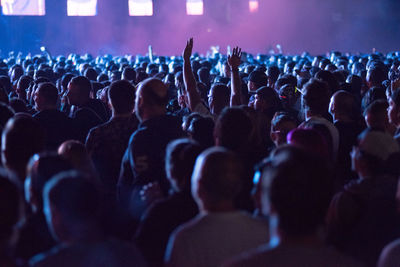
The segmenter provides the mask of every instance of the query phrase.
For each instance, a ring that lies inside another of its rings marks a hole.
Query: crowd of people
[[[344,54],[334,51],[324,56],[270,54],[253,56],[236,47],[227,56],[215,51],[205,56],[193,53],[194,41],[189,38],[181,56],[169,57],[153,55],[113,57],[109,55],[94,57],[88,54],[52,57],[48,52],[33,56],[11,54],[0,60],[0,125],[1,133],[0,206],[0,266],[23,266],[151,266],[181,267],[232,266],[370,266],[387,267],[398,266],[400,259],[400,190],[398,186],[400,151],[400,53]]]

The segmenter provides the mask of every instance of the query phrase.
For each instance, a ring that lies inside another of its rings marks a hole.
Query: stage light
[[[259,1],[257,0],[249,0],[249,10],[251,13],[255,13],[258,12],[259,6]]]
[[[203,15],[204,11],[203,0],[187,0],[186,5],[187,15]]]
[[[23,1],[9,0],[0,0],[3,15],[15,15],[22,16],[20,15],[35,16],[41,16],[45,15],[45,0],[27,0]]]
[[[129,0],[129,15],[132,16],[152,16],[153,14],[153,1],[151,0]]]
[[[70,16],[93,16],[97,15],[97,0],[68,0],[67,3],[67,15]]]

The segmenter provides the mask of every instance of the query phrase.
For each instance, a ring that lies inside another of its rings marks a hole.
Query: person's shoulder
[[[185,223],[184,223],[176,228],[171,235],[172,236],[181,238],[190,237],[193,232],[197,232],[197,229],[202,225],[206,218],[206,216],[201,215],[197,215],[197,216]]]
[[[385,246],[380,256],[377,267],[391,267],[398,266],[398,265],[400,261],[400,239],[398,239],[394,241]]]
[[[41,267],[54,266],[61,259],[68,249],[66,246],[61,245],[53,248],[48,251],[39,254],[33,257],[29,262],[29,266],[37,267]]]

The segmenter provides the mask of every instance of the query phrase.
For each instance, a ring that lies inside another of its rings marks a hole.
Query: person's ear
[[[275,142],[276,144],[277,138],[277,134],[271,131],[270,136],[270,137],[274,144]]]

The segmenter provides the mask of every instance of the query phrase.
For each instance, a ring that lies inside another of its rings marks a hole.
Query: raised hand
[[[232,55],[228,55],[228,64],[230,65],[231,69],[236,69],[240,66],[241,62],[241,58],[242,52],[241,48],[237,47],[236,46],[233,50]]]
[[[186,46],[183,52],[183,58],[185,61],[189,61],[192,54],[193,46],[193,38],[190,38],[187,42]]]

